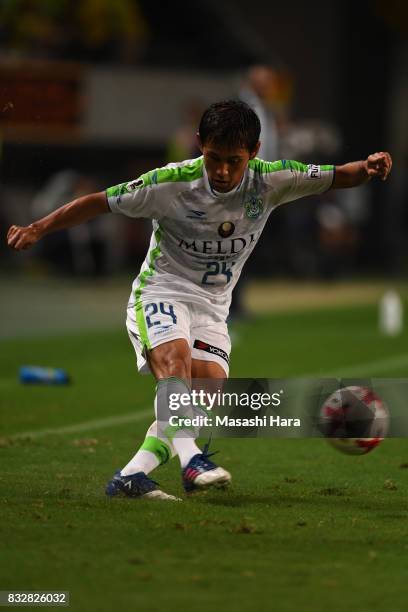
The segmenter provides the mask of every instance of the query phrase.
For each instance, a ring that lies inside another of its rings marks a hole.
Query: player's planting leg
[[[154,499],[175,501],[177,498],[162,491],[156,482],[147,476],[152,470],[168,461],[174,454],[174,449],[169,441],[157,435],[157,425],[156,421],[149,427],[144,441],[142,445],[130,462],[121,470],[116,472],[111,481],[107,484],[106,493],[109,496],[114,496],[119,494],[123,494],[129,497],[142,497],[148,499]]]
[[[122,494],[128,497],[135,498],[140,498],[171,501],[181,501],[177,497],[168,494],[161,490],[158,483],[148,477],[144,472],[140,472],[127,476],[122,476],[119,469],[107,484],[105,491],[108,496],[111,497]]]
[[[143,443],[135,455],[121,471],[121,476],[128,476],[140,472],[148,474],[154,470],[155,468],[168,462],[168,460],[176,455],[176,451],[167,437],[158,435],[157,421],[154,421],[148,429]]]

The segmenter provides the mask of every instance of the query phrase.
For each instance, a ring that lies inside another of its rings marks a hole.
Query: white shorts
[[[154,300],[147,297],[138,303],[138,309],[130,302],[127,311],[127,319],[126,324],[130,339],[136,352],[137,366],[140,373],[145,374],[149,373],[150,369],[146,359],[146,349],[151,349],[171,340],[184,338],[190,346],[192,358],[196,359],[216,362],[220,365],[228,377],[229,371],[229,357],[231,349],[231,345],[226,322],[215,315],[210,304],[203,304],[168,301],[159,298]]]

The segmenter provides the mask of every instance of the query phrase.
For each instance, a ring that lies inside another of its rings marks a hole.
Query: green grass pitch
[[[408,576],[408,449],[405,439],[388,440],[366,457],[342,456],[323,440],[245,439],[214,440],[213,447],[220,450],[219,462],[233,473],[233,485],[227,492],[208,492],[177,504],[105,498],[104,485],[115,469],[125,464],[140,442],[152,418],[141,415],[141,420],[71,431],[67,429],[21,439],[11,437],[16,434],[65,427],[145,410],[153,405],[153,379],[137,375],[133,352],[124,329],[56,337],[9,340],[2,342],[0,380],[1,439],[0,505],[1,519],[0,590],[70,590],[72,611],[125,609],[146,610],[245,610],[376,611],[405,611]],[[235,345],[232,356],[231,376],[293,376],[352,371],[358,376],[405,376],[408,363],[407,332],[396,338],[383,338],[377,332],[375,307],[364,306],[268,316],[234,325]],[[24,387],[17,382],[17,368],[24,363],[61,366],[72,374],[73,384],[68,388]],[[166,491],[182,495],[178,462],[174,460],[154,474]]]

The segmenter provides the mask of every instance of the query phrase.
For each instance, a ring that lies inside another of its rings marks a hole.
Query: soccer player
[[[232,480],[228,471],[212,462],[206,448],[202,453],[191,430],[168,426],[161,415],[166,414],[171,394],[189,394],[192,378],[226,379],[229,369],[230,341],[226,322],[233,288],[247,259],[255,246],[270,214],[276,207],[304,196],[321,193],[332,188],[356,187],[375,177],[386,180],[393,162],[388,152],[370,154],[366,160],[351,162],[341,166],[306,164],[288,160],[264,161],[258,158],[260,123],[256,114],[245,102],[229,100],[213,104],[202,114],[197,137],[203,156],[147,172],[134,180],[76,199],[26,227],[12,226],[8,233],[8,245],[17,250],[26,249],[50,232],[71,227],[108,212],[153,219],[153,231],[147,256],[133,284],[127,311],[127,329],[136,354],[139,372],[151,372],[157,381],[155,402],[156,420],[148,430],[143,444],[126,466],[116,473],[105,489],[108,495],[124,494],[133,497],[176,499],[162,491],[148,474],[176,454],[180,461],[184,488],[187,493],[211,486],[226,486]]]

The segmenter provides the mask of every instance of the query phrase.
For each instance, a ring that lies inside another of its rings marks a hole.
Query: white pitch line
[[[27,432],[15,434],[7,437],[11,440],[16,440],[24,438],[40,438],[48,435],[78,433],[91,430],[112,427],[128,423],[138,422],[153,416],[153,408],[120,415],[103,418],[65,426]],[[370,376],[370,372],[385,372],[403,366],[408,365],[408,353],[385,359],[362,363],[351,366],[338,367],[335,371],[323,372],[316,372],[307,374],[299,375],[298,378],[319,377],[332,377],[341,378],[362,375]]]
[[[153,408],[152,408],[121,415],[97,419],[71,425],[26,432],[15,434],[7,437],[11,440],[15,440],[25,438],[31,438],[35,439],[49,435],[58,434],[64,434],[79,433],[85,431],[110,427],[140,421],[148,418],[149,416],[153,419]]]

